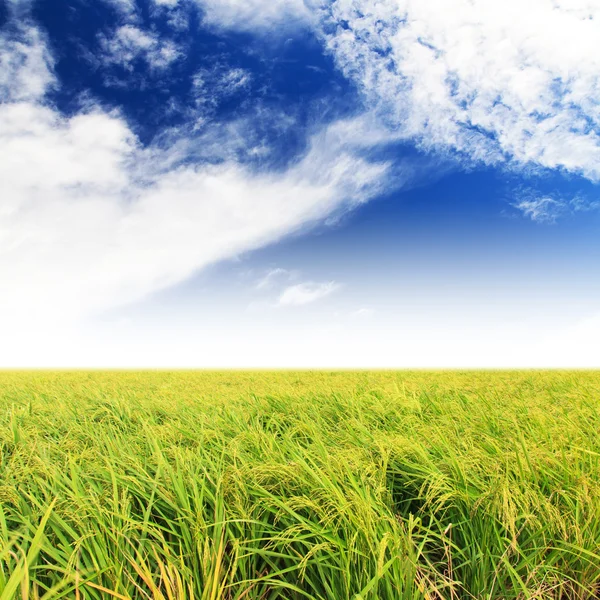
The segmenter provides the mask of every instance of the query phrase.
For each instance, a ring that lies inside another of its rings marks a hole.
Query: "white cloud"
[[[190,19],[191,13],[186,2],[181,2],[178,0],[154,0],[154,6],[152,12],[153,16],[160,16],[167,19],[166,21],[170,27],[176,30],[181,31],[187,30],[190,25]]]
[[[112,6],[119,14],[131,20],[135,18],[137,11],[137,5],[136,0],[103,0],[108,4]]]
[[[151,69],[161,70],[168,67],[182,55],[175,43],[169,40],[163,40],[156,34],[141,29],[130,24],[117,27],[111,37],[101,36],[100,41],[104,52],[101,59],[105,64],[117,64],[129,70],[133,69],[132,63],[137,59],[144,60]]]
[[[527,217],[536,222],[555,222],[558,217],[565,212],[565,205],[562,201],[546,196],[532,198],[524,198],[514,205]]]
[[[361,86],[370,104],[377,104],[384,119],[406,137],[416,140],[426,149],[459,151],[470,160],[497,163],[507,160],[513,164],[566,169],[597,181],[600,176],[600,3],[582,0],[507,0],[500,2],[477,0],[335,0],[331,5],[322,37],[345,73]]]
[[[158,290],[181,282],[206,265],[261,247],[326,216],[346,204],[362,203],[378,192],[387,174],[387,165],[370,163],[359,156],[362,141],[352,138],[352,126],[339,124],[314,135],[305,156],[283,171],[272,173],[254,172],[235,161],[235,152],[227,152],[227,139],[210,132],[194,142],[209,156],[211,147],[223,157],[219,164],[183,164],[190,141],[185,139],[166,147],[142,148],[121,115],[92,107],[68,119],[44,103],[43,86],[30,87],[31,75],[50,84],[54,81],[49,60],[17,60],[13,54],[42,57],[47,55],[40,36],[31,32],[26,35],[32,48],[22,48],[3,40],[4,64],[14,65],[14,84],[0,105],[0,179],[3,189],[0,205],[0,323],[5,351],[10,352],[11,344],[29,344],[27,330],[39,341],[47,329],[54,327],[60,331],[94,312],[139,300]]]
[[[24,26],[18,30],[14,36],[0,36],[0,101],[20,101],[35,100],[45,93],[48,88],[56,82],[52,73],[53,60],[45,45],[39,30],[30,26]]]
[[[274,241],[304,224],[324,217],[349,197],[364,198],[382,175],[384,168],[367,164],[351,156],[326,157],[317,143],[307,157],[282,175],[256,175],[233,163],[201,168],[184,167],[153,176],[154,163],[144,166],[134,138],[120,117],[99,112],[79,115],[64,121],[46,107],[24,104],[11,104],[0,107],[0,174],[5,192],[0,223],[2,291],[0,303],[14,308],[38,307],[40,291],[45,297],[44,304],[65,314],[83,310],[98,309],[140,299],[151,292],[181,281],[203,266]],[[139,169],[149,185],[136,182]]]
[[[243,92],[248,89],[251,84],[252,78],[251,73],[244,69],[240,68],[230,68],[222,64],[218,64],[210,69],[201,69],[194,76],[192,80],[197,106],[215,107],[221,101]]]
[[[582,195],[579,195],[570,200],[569,204],[570,208],[573,212],[587,212],[596,210],[600,209],[600,200],[596,199],[589,198]]]
[[[277,31],[281,28],[301,24],[313,26],[346,75],[358,83],[369,106],[376,106],[382,120],[402,138],[414,140],[427,150],[458,152],[465,160],[493,164],[506,163],[512,166],[557,169],[578,173],[594,181],[600,180],[600,4],[595,0],[507,0],[501,3],[484,0],[302,0],[196,0],[205,11],[205,22],[226,28]]]
[[[280,268],[275,268],[270,270],[256,282],[255,289],[260,290],[266,290],[270,289],[274,286],[277,281],[285,280],[289,280],[293,275],[293,273],[286,269]]]
[[[314,6],[309,7],[304,0],[190,0],[201,9],[204,24],[221,29],[235,29],[241,31],[250,31],[254,30],[267,31],[272,35],[286,31],[299,25],[314,22],[315,18]],[[104,0],[130,22],[138,21],[138,8],[136,0]],[[151,0],[155,7],[179,12],[178,17],[183,20],[183,15],[177,10],[181,7],[186,8],[186,3],[179,0]],[[271,29],[277,27],[276,32]],[[32,0],[23,0],[28,2]]]
[[[573,197],[566,197],[556,193],[552,194],[540,194],[534,190],[526,189],[517,194],[518,200],[512,205],[522,212],[524,216],[529,218],[534,221],[542,223],[554,223],[559,217],[580,212],[588,212],[600,209],[600,202],[596,200],[592,200],[580,195]]]
[[[278,299],[278,306],[300,306],[313,303],[329,296],[340,288],[339,284],[333,281],[320,283],[310,282],[306,282],[287,287],[281,294]]]
[[[307,23],[313,21],[313,15],[303,0],[195,0],[204,12],[204,23],[221,28],[244,30],[264,30],[271,29],[270,34],[276,34],[302,23]],[[273,29],[276,25],[277,29]]]

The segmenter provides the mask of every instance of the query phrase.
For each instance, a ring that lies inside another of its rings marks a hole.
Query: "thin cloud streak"
[[[289,280],[293,276],[292,272],[282,268],[274,268],[269,271],[255,283],[255,290],[266,290],[270,289],[274,286],[277,281],[285,280]]]
[[[279,296],[277,304],[281,307],[289,307],[302,306],[314,303],[331,295],[341,288],[340,284],[334,281],[320,283],[314,282],[306,282],[287,287]]]

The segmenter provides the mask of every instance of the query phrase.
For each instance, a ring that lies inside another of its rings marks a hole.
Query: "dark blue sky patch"
[[[9,13],[8,4],[5,0],[4,2],[0,2],[0,28],[4,27],[6,24],[9,17]]]
[[[300,29],[287,39],[276,40],[244,33],[212,31],[202,26],[200,11],[190,4],[184,7],[187,28],[173,27],[170,11],[158,8],[146,1],[140,2],[134,17],[128,17],[108,3],[86,0],[56,0],[35,3],[32,17],[47,33],[56,62],[55,69],[61,87],[50,93],[49,98],[64,115],[72,115],[81,109],[82,102],[95,101],[107,109],[118,109],[144,145],[150,144],[166,130],[176,128],[195,130],[198,122],[206,124],[234,122],[247,116],[255,125],[255,130],[247,133],[259,144],[273,147],[270,160],[252,155],[249,160],[266,162],[272,167],[282,167],[305,149],[312,125],[325,123],[354,112],[360,101],[356,89],[336,69],[331,58],[324,53],[313,33]],[[152,68],[141,54],[125,64],[106,61],[106,47],[117,28],[125,25],[138,28],[162,42],[175,44],[181,54],[165,68]],[[269,120],[269,116],[279,112],[286,118]]]

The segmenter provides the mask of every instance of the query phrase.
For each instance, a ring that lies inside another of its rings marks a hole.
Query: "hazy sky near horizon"
[[[600,367],[600,0],[78,0],[0,0],[0,367]]]

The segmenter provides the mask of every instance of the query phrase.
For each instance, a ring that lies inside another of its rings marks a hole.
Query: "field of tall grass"
[[[201,600],[350,599],[428,599],[597,598],[600,593],[600,373],[570,372],[145,372],[0,372],[0,600],[36,598]]]

